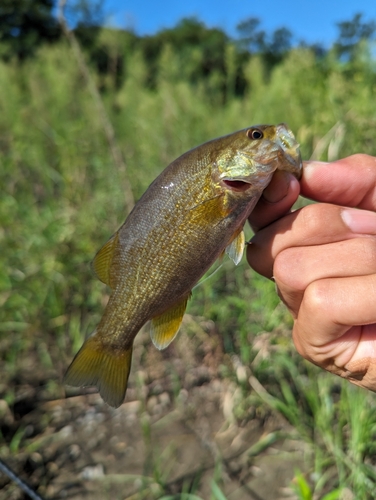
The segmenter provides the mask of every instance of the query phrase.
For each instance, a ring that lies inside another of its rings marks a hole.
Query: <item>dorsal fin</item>
[[[243,255],[245,244],[245,237],[244,232],[242,229],[239,233],[226,248],[226,252],[236,265],[238,265],[240,262]]]
[[[95,274],[98,278],[101,281],[112,288],[113,288],[113,283],[111,283],[110,274],[110,270],[115,250],[117,246],[118,242],[118,233],[117,231],[97,253],[92,262],[91,266]]]
[[[160,350],[165,348],[173,341],[179,330],[186,308],[188,299],[190,295],[189,294],[164,313],[152,319],[150,332],[151,338],[155,346]]]

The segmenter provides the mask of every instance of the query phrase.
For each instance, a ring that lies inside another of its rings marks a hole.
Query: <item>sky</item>
[[[181,18],[195,16],[209,27],[219,27],[232,37],[236,37],[236,27],[238,23],[250,17],[256,17],[260,19],[262,29],[269,33],[280,27],[286,27],[293,33],[295,42],[304,41],[328,46],[337,38],[338,30],[336,23],[349,20],[358,12],[362,12],[364,21],[376,20],[376,0],[258,0],[191,0],[187,1],[177,0],[104,0],[104,9],[106,16],[106,24],[118,27],[132,28],[139,35],[152,34],[161,29],[174,27]]]

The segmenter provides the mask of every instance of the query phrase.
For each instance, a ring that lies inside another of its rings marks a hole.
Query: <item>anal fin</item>
[[[175,338],[180,328],[190,294],[189,294],[172,307],[162,314],[153,318],[151,322],[150,336],[156,348],[161,350],[167,347]]]
[[[107,404],[115,408],[119,407],[124,401],[131,364],[132,354],[132,346],[126,350],[116,351],[105,347],[93,336],[87,339],[73,360],[66,373],[63,381],[68,385],[79,387],[93,386],[97,387],[102,398]]]
[[[235,237],[228,246],[227,246],[225,251],[237,266],[239,264],[242,258],[244,250],[245,244],[245,237],[244,232],[242,229]]]

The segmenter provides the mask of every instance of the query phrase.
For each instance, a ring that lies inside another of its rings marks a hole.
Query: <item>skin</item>
[[[309,361],[362,387],[376,392],[376,158],[368,155],[358,154],[332,163],[306,162],[300,183],[286,172],[277,172],[250,217],[250,223],[256,232],[251,244],[247,249],[247,261],[257,272],[275,281],[279,295],[290,311],[294,319],[292,337],[298,352]],[[299,194],[318,202],[291,213],[290,209]]]

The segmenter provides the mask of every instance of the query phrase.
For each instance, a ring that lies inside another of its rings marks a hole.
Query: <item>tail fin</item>
[[[119,407],[124,401],[129,373],[131,365],[132,351],[132,344],[128,350],[120,351],[105,347],[94,335],[87,339],[73,360],[66,373],[64,379],[66,384],[79,387],[92,386],[96,386],[102,398],[106,403],[115,408]]]

